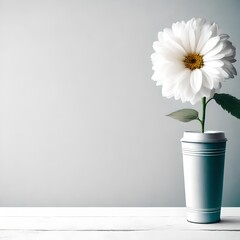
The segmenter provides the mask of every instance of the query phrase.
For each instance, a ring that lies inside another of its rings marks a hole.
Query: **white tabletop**
[[[213,239],[224,240],[240,240],[240,208],[223,208],[222,213],[221,222],[213,224],[195,224],[187,222],[185,216],[185,208],[0,208],[0,239],[8,239],[40,240],[44,239],[59,240],[85,239],[89,240],[116,239],[156,240],[169,240],[173,239],[184,240]]]

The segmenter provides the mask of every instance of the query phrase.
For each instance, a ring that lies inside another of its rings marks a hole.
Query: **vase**
[[[222,201],[223,179],[224,175],[224,167],[226,143],[226,140],[224,132],[209,131],[204,133],[196,132],[184,132],[184,136],[181,140],[182,144],[184,177],[185,192],[185,196],[187,212],[187,221],[195,223],[212,223],[219,222],[220,218]]]

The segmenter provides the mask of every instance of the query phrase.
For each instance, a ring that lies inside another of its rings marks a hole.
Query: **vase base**
[[[220,221],[220,209],[217,211],[197,211],[189,210],[188,208],[187,213],[187,221],[193,223],[205,224],[212,223],[216,223]]]
[[[207,224],[218,223],[222,220],[220,219],[217,221],[211,222],[213,221],[209,222],[197,222],[191,221],[187,219],[187,220],[189,223],[200,224]]]

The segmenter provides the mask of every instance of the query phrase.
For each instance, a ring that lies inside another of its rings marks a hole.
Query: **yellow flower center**
[[[203,57],[200,55],[196,53],[191,53],[189,54],[188,54],[185,58],[183,62],[184,62],[185,66],[191,70],[199,69],[203,67],[204,66]]]

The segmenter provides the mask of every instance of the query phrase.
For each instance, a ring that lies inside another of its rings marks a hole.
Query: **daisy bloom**
[[[154,72],[152,79],[162,86],[162,95],[168,98],[174,97],[176,100],[181,99],[182,103],[188,101],[194,104],[200,101],[203,97],[210,98],[220,89],[224,79],[232,78],[237,74],[233,64],[236,60],[235,59],[236,49],[229,40],[229,36],[226,34],[219,34],[218,25],[199,18],[193,18],[186,22],[184,21],[173,23],[171,28],[166,28],[162,31],[158,33],[158,41],[153,43],[154,52],[151,56]]]

